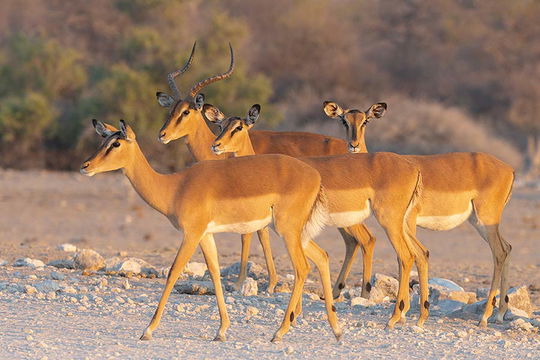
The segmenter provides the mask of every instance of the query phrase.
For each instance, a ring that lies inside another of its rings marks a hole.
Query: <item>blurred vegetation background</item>
[[[89,125],[92,118],[115,123],[122,117],[135,127],[145,152],[163,169],[180,168],[190,158],[184,145],[162,146],[155,139],[167,113],[156,102],[155,91],[168,91],[166,74],[182,65],[188,58],[194,39],[199,43],[192,68],[177,80],[184,93],[199,79],[225,70],[228,65],[228,41],[232,42],[236,55],[236,71],[230,79],[214,84],[204,90],[208,102],[218,106],[227,114],[243,115],[252,103],[262,103],[262,122],[258,127],[319,132],[344,137],[343,130],[338,122],[325,118],[321,109],[323,100],[333,99],[345,107],[365,110],[376,101],[386,101],[390,107],[386,116],[370,123],[367,133],[369,149],[423,154],[453,151],[484,151],[492,153],[529,174],[539,175],[540,169],[540,0],[455,0],[407,1],[311,0],[226,1],[178,0],[1,0],[0,8],[0,167],[74,169],[92,152],[98,140]]]

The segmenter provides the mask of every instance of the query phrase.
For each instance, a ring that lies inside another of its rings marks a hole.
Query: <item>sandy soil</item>
[[[307,300],[304,320],[278,345],[267,343],[280,321],[272,304],[284,309],[288,295],[264,295],[257,298],[235,298],[233,321],[228,342],[217,344],[210,342],[218,323],[213,297],[180,295],[172,296],[161,326],[152,342],[137,342],[138,337],[151,317],[162,288],[162,279],[137,279],[127,295],[134,303],[112,301],[88,306],[62,299],[41,299],[22,293],[0,292],[0,357],[22,358],[57,357],[64,353],[73,358],[136,358],[161,358],[185,356],[192,358],[270,358],[284,355],[339,358],[369,357],[380,358],[401,354],[411,358],[441,357],[478,358],[506,358],[539,357],[540,335],[509,330],[503,325],[490,325],[490,329],[478,330],[472,321],[431,317],[422,333],[415,332],[412,323],[392,332],[382,330],[390,312],[389,304],[376,309],[355,310],[345,303],[338,304],[339,317],[346,330],[343,342],[336,344],[323,317],[322,302]],[[92,248],[107,257],[126,250],[130,256],[140,257],[156,266],[169,266],[181,241],[181,236],[168,222],[139,199],[120,174],[101,174],[88,179],[76,173],[58,173],[35,171],[21,172],[2,170],[0,174],[0,258],[11,263],[19,257],[31,257],[47,261],[67,257],[55,247],[68,242],[83,248]],[[430,276],[450,278],[470,291],[490,285],[492,264],[489,248],[468,223],[448,232],[419,231],[419,238],[430,250]],[[516,189],[504,215],[501,234],[513,245],[510,272],[510,286],[528,285],[535,308],[540,307],[540,190]],[[380,228],[371,219],[366,223],[377,237],[374,271],[396,276],[397,270],[394,252]],[[315,240],[331,255],[332,276],[336,277],[345,251],[336,229],[327,229]],[[240,243],[238,234],[221,234],[216,236],[222,267],[239,260]],[[51,270],[15,270],[9,267],[0,268],[0,283],[26,282],[48,277]],[[280,239],[273,235],[274,255],[280,276],[291,273],[289,262]],[[176,311],[176,305],[185,302],[189,305],[187,310],[206,304],[211,305],[207,312]],[[246,322],[244,310],[249,303],[261,310],[258,317]],[[253,240],[251,261],[264,265],[260,246]],[[348,282],[352,285],[361,281],[361,259],[359,259]],[[68,277],[75,283],[95,281],[93,277],[80,276],[80,271],[71,271]],[[198,252],[193,260],[204,261]],[[145,302],[135,300],[147,294]]]

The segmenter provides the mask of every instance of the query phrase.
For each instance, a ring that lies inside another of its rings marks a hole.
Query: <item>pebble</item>
[[[131,288],[131,286],[128,280],[129,279],[124,279],[124,281],[122,283],[123,288],[126,289],[126,290]]]
[[[59,251],[60,250],[66,252],[75,252],[77,251],[77,247],[75,245],[67,243],[63,243],[65,244],[62,244],[57,247]]]
[[[50,275],[52,280],[63,280],[65,279],[65,275],[59,272],[53,271]]]
[[[95,251],[91,249],[81,249],[75,254],[74,259],[74,263],[77,268],[89,271],[96,270],[103,268],[105,264],[104,259],[100,254]]]
[[[34,287],[30,285],[24,285],[24,292],[28,294],[32,294],[37,293],[37,289]]]
[[[18,258],[13,264],[14,267],[23,267],[40,268],[45,266],[44,262],[40,260],[36,259],[26,258]]]

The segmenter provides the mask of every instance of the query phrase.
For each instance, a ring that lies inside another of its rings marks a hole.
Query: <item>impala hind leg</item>
[[[509,286],[508,283],[508,270],[509,266],[511,249],[512,249],[511,245],[504,240],[497,229],[497,235],[500,239],[499,242],[506,244],[508,253],[506,258],[502,269],[500,291],[500,302],[499,309],[497,317],[497,322],[502,323],[504,320],[504,316],[508,310],[509,302],[508,294],[507,296]]]
[[[333,299],[331,296],[332,290],[330,276],[329,263],[328,254],[317,245],[311,239],[304,249],[306,255],[316,266],[319,272],[322,284],[328,320],[336,338],[339,341],[342,335],[342,331],[339,325],[336,313],[336,308],[333,303]]]
[[[498,224],[492,225],[485,225],[477,218],[471,222],[479,233],[489,244],[492,254],[494,264],[492,280],[486,303],[486,307],[479,323],[479,327],[487,327],[487,321],[492,314],[496,301],[496,292],[499,285],[505,285],[505,287],[500,289],[500,317],[501,322],[508,307],[507,289],[508,290],[506,274],[505,269],[508,265],[508,258],[511,251],[511,246],[498,234]],[[501,279],[504,274],[505,278]]]
[[[333,289],[333,295],[334,299],[338,298],[342,290],[345,286],[345,282],[349,275],[353,264],[355,260],[358,249],[361,246],[363,257],[363,279],[361,296],[365,298],[369,298],[371,287],[372,264],[375,241],[375,238],[363,224],[359,224],[346,228],[339,228],[340,233],[345,241],[346,249],[345,259]]]
[[[295,273],[294,284],[289,303],[285,312],[285,315],[281,325],[272,338],[272,342],[276,342],[281,341],[283,335],[289,331],[291,323],[295,317],[294,311],[301,296],[305,281],[309,272],[309,265],[301,245],[300,236],[298,233],[293,235],[284,235],[286,245]]]
[[[391,229],[385,228],[387,234],[397,254],[399,269],[399,288],[393,314],[387,324],[387,328],[393,329],[396,323],[402,320],[402,313],[405,309],[406,303],[409,299],[409,284],[410,272],[415,259],[411,251],[406,244],[405,235],[402,229]]]
[[[277,284],[277,275],[272,253],[270,245],[270,238],[269,229],[270,228],[266,227],[256,232],[258,233],[259,240],[262,247],[266,263],[269,277],[269,282],[267,291],[270,293],[274,293],[275,288]]]
[[[152,334],[159,324],[166,304],[173,287],[181,273],[185,267],[195,251],[195,250],[201,239],[201,235],[192,236],[185,234],[184,239],[170,269],[163,292],[154,315],[150,323],[139,340],[148,340],[152,339]]]
[[[212,234],[207,234],[200,243],[201,249],[205,258],[208,268],[210,274],[214,285],[217,303],[221,320],[220,327],[213,341],[225,341],[225,334],[230,325],[230,321],[225,304],[221,280],[217,249]]]
[[[238,278],[236,282],[234,283],[233,287],[236,291],[240,291],[241,288],[247,276],[247,264],[250,250],[251,240],[254,233],[249,233],[247,234],[241,234],[241,241],[242,245],[241,250],[241,257],[240,268]]]

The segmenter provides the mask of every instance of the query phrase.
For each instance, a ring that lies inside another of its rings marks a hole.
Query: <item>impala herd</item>
[[[413,263],[417,265],[420,287],[420,315],[417,326],[423,326],[429,314],[428,289],[428,266],[429,252],[416,237],[416,226],[434,230],[449,230],[468,220],[490,247],[494,262],[493,276],[486,306],[479,325],[485,327],[496,303],[496,291],[500,290],[500,304],[496,320],[503,321],[508,305],[508,261],[511,247],[501,236],[498,228],[503,210],[510,197],[514,178],[514,169],[492,156],[481,153],[454,153],[428,156],[400,155],[392,153],[368,153],[364,137],[367,123],[384,115],[387,109],[386,103],[376,103],[365,111],[343,108],[335,102],[325,101],[322,107],[326,115],[341,122],[347,133],[347,141],[313,133],[263,131],[251,130],[259,118],[261,108],[257,103],[248,110],[246,117],[227,117],[215,106],[206,103],[201,90],[209,84],[230,77],[234,70],[234,54],[230,46],[230,67],[225,73],[208,78],[193,86],[183,99],[174,79],[190,68],[196,48],[194,44],[189,59],[183,68],[168,74],[168,83],[174,94],[156,93],[158,103],[170,111],[157,137],[164,144],[183,137],[197,163],[175,174],[159,174],[152,168],[138,145],[134,131],[121,119],[119,128],[93,120],[95,131],[105,139],[96,152],[82,164],[80,172],[88,176],[121,168],[139,195],[153,208],[167,217],[175,228],[183,232],[184,238],[169,273],[164,290],[154,316],[140,339],[149,340],[159,324],[167,301],[175,283],[197,247],[201,248],[214,285],[221,322],[215,340],[223,340],[230,323],[224,299],[214,233],[233,232],[241,234],[242,245],[240,274],[234,287],[240,288],[245,278],[252,234],[256,231],[263,249],[269,274],[268,292],[272,293],[278,281],[270,245],[269,224],[283,238],[295,272],[294,286],[283,320],[272,341],[279,341],[302,312],[302,291],[310,268],[308,259],[314,263],[320,274],[328,320],[337,340],[342,334],[333,303],[344,287],[359,247],[363,254],[363,270],[362,297],[370,297],[375,238],[362,222],[372,214],[385,231],[397,255],[399,268],[399,289],[393,313],[387,325],[391,329],[398,321],[403,323],[410,306],[409,279]],[[333,289],[331,283],[328,254],[312,240],[325,225],[337,227],[345,243],[345,260]],[[216,136],[206,121],[217,124],[222,131]]]

